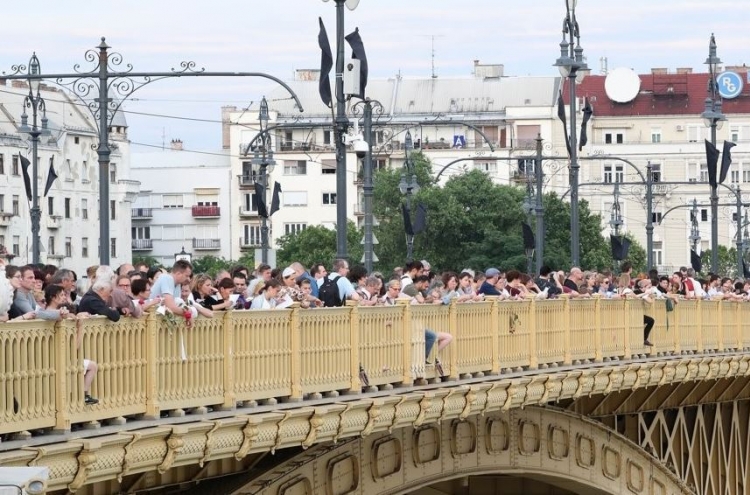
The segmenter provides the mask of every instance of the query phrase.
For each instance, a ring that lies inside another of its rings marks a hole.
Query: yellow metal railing
[[[117,324],[100,317],[77,321],[49,322],[37,321],[2,323],[0,373],[0,434],[47,428],[69,430],[72,424],[141,415],[153,418],[165,411],[198,410],[203,407],[232,408],[268,400],[300,400],[320,394],[361,393],[365,374],[371,386],[385,388],[440,378],[435,359],[441,360],[443,376],[453,379],[512,370],[629,358],[646,353],[674,354],[750,348],[750,305],[736,302],[681,301],[669,312],[663,300],[650,304],[637,300],[608,299],[499,301],[490,297],[486,302],[378,307],[349,306],[332,309],[287,309],[275,311],[234,311],[216,314],[212,319],[199,318],[188,328],[181,320],[173,324],[152,312],[140,319],[123,318]],[[84,358],[95,361],[99,368],[90,393],[100,401],[94,406],[84,404]],[[430,355],[425,354],[425,333],[427,329],[452,335],[453,343],[438,353],[436,343]],[[643,314],[651,316],[657,321],[649,338],[655,347],[643,346]]]

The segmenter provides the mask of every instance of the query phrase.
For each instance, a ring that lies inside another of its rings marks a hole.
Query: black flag
[[[354,29],[356,30],[345,37],[352,50],[352,58],[355,59],[360,60],[360,91],[359,96],[364,99],[365,93],[365,89],[367,84],[368,74],[368,64],[362,40],[361,39],[358,28]]]
[[[271,207],[269,215],[273,215],[277,211],[280,209],[280,201],[281,187],[279,183],[275,181],[272,197]]]
[[[567,128],[567,122],[565,112],[565,108],[563,99],[561,91],[558,96],[558,102],[557,100],[558,110],[558,117],[563,124],[564,131],[565,135],[566,145],[569,156],[572,154],[570,139]]]
[[[259,182],[255,182],[255,196],[257,208],[259,216],[264,218],[268,218],[268,213],[265,202],[264,197],[264,188]]]
[[[29,174],[28,167],[31,165],[28,159],[19,154],[22,167],[25,187],[27,198],[30,203],[32,201],[32,197],[31,180]]]
[[[404,223],[404,227],[406,235],[414,235],[414,230],[411,222],[410,213],[406,205],[407,204],[402,204],[402,210]]]
[[[319,91],[322,101],[326,106],[330,107],[332,102],[332,96],[329,78],[329,74],[333,66],[333,56],[331,50],[330,45],[325,27],[321,18],[319,18],[320,31],[318,37],[318,42],[321,49],[321,63],[319,85]]]
[[[590,103],[588,98],[585,99],[585,104],[583,108],[583,117],[581,125],[581,131],[579,145],[579,152],[587,143],[587,125],[590,119],[593,114],[593,108]]]
[[[705,139],[705,144],[707,163],[707,167],[709,182],[712,187],[717,187],[717,167],[718,163],[719,155],[718,149],[709,141]]]
[[[737,145],[733,142],[725,141],[724,144],[722,153],[721,168],[719,180],[720,184],[724,182],[729,171],[731,164],[731,148]]]
[[[522,225],[523,240],[525,249],[535,249],[535,237],[529,224],[523,222]]]
[[[414,215],[413,232],[417,234],[425,230],[426,226],[426,207],[423,203],[419,203],[416,208]]]
[[[743,258],[742,264],[743,262],[743,270],[744,278],[746,279],[750,279],[750,270],[747,265],[744,259]]]
[[[54,164],[54,155],[50,159],[49,170],[47,180],[45,187],[44,196],[46,197],[48,193],[54,182],[58,177],[54,169],[53,162]]]
[[[622,260],[627,259],[631,242],[627,237],[621,236],[617,236],[611,235],[610,238],[612,256],[614,260],[618,261]]]
[[[691,250],[691,265],[693,269],[696,273],[701,272],[702,268],[702,261],[700,255],[697,254],[695,250]]]

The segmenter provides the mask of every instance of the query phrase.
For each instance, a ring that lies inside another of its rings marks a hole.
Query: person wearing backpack
[[[338,259],[334,261],[332,273],[325,277],[319,288],[318,297],[323,303],[324,307],[341,307],[346,299],[359,300],[360,298],[351,282],[348,280],[347,275],[349,271],[349,265],[347,261],[342,259]]]

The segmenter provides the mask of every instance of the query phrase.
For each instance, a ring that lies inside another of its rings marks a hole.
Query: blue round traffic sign
[[[741,76],[735,72],[729,71],[725,71],[717,76],[716,81],[719,93],[722,98],[729,99],[735,98],[741,94],[743,87],[743,80]]]

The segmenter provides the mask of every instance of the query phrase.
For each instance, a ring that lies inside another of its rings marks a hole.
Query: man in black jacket
[[[108,301],[113,290],[114,282],[110,277],[97,277],[89,291],[82,298],[78,308],[78,312],[87,312],[92,315],[101,315],[105,316],[112,321],[117,322],[121,316],[119,311],[108,306],[106,301]]]

